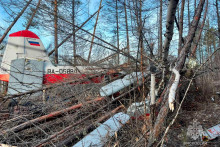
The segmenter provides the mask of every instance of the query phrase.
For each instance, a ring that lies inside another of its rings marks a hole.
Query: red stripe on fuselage
[[[82,84],[97,83],[101,83],[104,78],[104,75],[91,78],[92,79],[89,79],[85,78],[93,75],[91,74],[92,75],[88,74],[45,74],[44,77],[43,84],[52,84],[56,83],[67,82],[71,80],[72,81],[76,80],[77,81],[72,83],[75,84]]]

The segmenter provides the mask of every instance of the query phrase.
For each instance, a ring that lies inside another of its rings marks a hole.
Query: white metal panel
[[[73,146],[74,147],[88,147],[92,146],[101,147],[108,141],[108,138],[113,136],[115,132],[119,130],[130,118],[128,115],[121,112],[119,113],[118,113],[113,116],[105,122],[102,124],[96,129],[83,138],[83,139]]]
[[[104,86],[100,89],[100,95],[103,96],[109,96],[117,92],[134,83],[135,82],[137,82],[137,78],[139,80],[139,84],[142,83],[142,73],[140,72],[134,72],[130,74],[125,76],[123,79],[119,79],[112,82]],[[146,77],[146,74],[144,74],[144,77]]]
[[[204,136],[205,136],[210,140],[215,139],[215,138],[220,136],[220,124],[217,125],[212,127],[208,129],[204,132]]]

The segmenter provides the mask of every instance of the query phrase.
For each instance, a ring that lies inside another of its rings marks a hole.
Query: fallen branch
[[[55,133],[47,138],[42,140],[37,146],[36,144],[36,147],[40,147],[41,146],[52,139],[66,132],[67,131],[68,131],[75,126],[83,122],[96,114],[100,111],[107,107],[110,104],[121,99],[124,96],[129,93],[133,91],[137,88],[139,87],[137,86],[128,91],[122,94],[116,98],[109,102],[108,103],[97,110],[93,112],[89,115],[73,124],[67,127],[60,131]]]
[[[102,116],[96,121],[85,128],[83,128],[79,130],[77,130],[73,135],[71,132],[71,136],[70,136],[67,138],[62,142],[57,145],[58,146],[64,146],[71,142],[73,139],[77,137],[82,135],[83,133],[84,132],[89,130],[96,127],[95,126],[95,125],[103,121],[108,118],[112,115],[119,111],[121,109],[125,107],[122,105],[120,105],[120,106],[116,108],[110,112],[105,115]]]
[[[68,112],[79,108],[83,106],[84,105],[99,101],[100,101],[104,99],[104,97],[99,97],[93,100],[89,101],[88,101],[85,103],[84,104],[82,103],[75,105],[72,106],[68,108],[65,108],[65,109],[53,112],[47,115],[42,116],[28,121],[17,126],[11,128],[1,132],[5,133],[12,132],[17,132],[26,128],[29,126],[32,126],[33,124],[41,122],[51,118],[56,117],[63,114]]]

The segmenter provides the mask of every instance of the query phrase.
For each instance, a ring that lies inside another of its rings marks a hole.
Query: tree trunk
[[[203,10],[203,5],[204,7],[205,0],[200,0],[199,4],[197,8],[197,11],[195,15],[193,21],[192,19],[191,26],[189,32],[187,36],[186,43],[184,45],[182,50],[181,51],[180,55],[177,60],[177,65],[176,69],[178,70],[182,69],[183,65],[184,65],[186,56],[188,53],[190,49],[191,45],[192,42],[195,35],[195,33],[197,29],[199,21],[201,17],[201,14]]]
[[[194,56],[195,58],[196,54],[197,46],[198,46],[201,36],[205,22],[208,8],[208,0],[207,1],[205,12],[203,17],[203,21],[201,25],[199,33],[198,38],[196,41],[195,45],[191,53],[191,56]]]
[[[159,16],[160,14],[159,19],[159,59],[163,58],[162,57],[162,16],[163,6],[162,8],[163,4],[162,2],[164,1],[160,0],[160,11]]]
[[[197,4],[196,0],[194,0],[194,16],[196,13],[196,2]]]
[[[216,0],[216,11],[217,17],[218,27],[218,31],[219,45],[218,45],[220,48],[220,18],[218,4],[218,0]]]
[[[142,81],[144,84],[144,79],[145,81],[144,76],[144,57],[143,59],[144,51],[143,36],[143,29],[144,25],[143,27],[142,16],[142,0],[139,0],[139,27],[138,29],[139,33],[139,37],[140,53],[141,60],[140,62],[142,77]],[[144,103],[145,101],[145,97],[146,99],[145,94],[145,89],[144,85],[143,83],[142,91],[142,96]],[[146,110],[145,111],[146,113]]]
[[[188,8],[187,6],[188,10],[188,28],[190,28],[190,8],[189,3],[190,5],[190,0],[188,0]]]
[[[28,30],[35,15],[40,5],[41,1],[42,0],[39,0],[37,5],[33,13],[32,14],[32,15],[26,27],[26,30]]]
[[[91,51],[92,53],[92,48],[95,36],[94,38],[94,36],[95,34],[98,21],[100,11],[102,3],[102,0],[100,0],[99,10],[98,11],[96,20],[93,32],[93,34],[91,42],[90,49],[88,57],[88,62],[90,61]]]
[[[124,5],[125,17],[126,29],[127,43],[127,52],[130,56],[130,51],[129,38],[128,25],[127,14],[126,1],[127,0],[124,0]],[[130,63],[130,58],[128,58],[128,63]]]
[[[182,46],[183,42],[182,41],[183,27],[183,18],[184,14],[185,0],[182,0],[181,9],[180,19],[179,24],[179,43],[178,50],[178,54],[179,56]]]
[[[33,0],[29,0],[25,6],[22,10],[17,16],[11,24],[4,33],[2,37],[0,39],[0,45],[8,33],[14,25],[24,12],[27,8],[31,2]]]
[[[169,3],[169,4],[167,12],[166,29],[164,45],[163,46],[163,50],[162,54],[163,60],[163,70],[162,81],[164,81],[165,74],[167,69],[168,62],[167,58],[168,59],[169,50],[170,44],[171,41],[173,36],[174,22],[176,10],[178,4],[178,0],[170,0]]]
[[[195,16],[191,24],[191,26],[187,36],[186,42],[181,50],[179,57],[177,59],[176,65],[175,69],[178,71],[182,69],[185,63],[185,60],[191,46],[191,44],[195,35],[196,30],[198,26],[199,21],[201,16],[201,12],[202,12],[205,1],[206,0],[200,0]],[[153,131],[151,133],[148,146],[150,146],[154,143],[161,133],[163,129],[162,128],[163,124],[168,113],[168,100],[167,100],[169,93],[169,89],[172,84],[173,79],[172,77],[167,86],[167,89],[163,98],[164,98],[165,104],[162,104],[162,106],[156,120]]]
[[[58,12],[57,7],[57,0],[54,0],[54,39],[55,53],[55,64],[58,64],[58,28],[57,23],[58,21],[57,10]]]
[[[117,47],[119,50],[119,28],[118,15],[118,2],[117,1],[119,0],[116,0],[116,18],[117,32]],[[117,64],[119,64],[119,54],[118,52],[117,60]]]
[[[73,55],[74,65],[75,67],[77,63],[76,56],[76,40],[75,29],[76,31],[75,26],[75,16],[76,18],[75,13],[75,0],[72,0],[72,16],[73,14],[72,19],[72,23],[73,33],[72,31],[73,37]]]

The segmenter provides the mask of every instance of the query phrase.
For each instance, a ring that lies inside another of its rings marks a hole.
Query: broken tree
[[[183,67],[185,63],[186,58],[189,52],[189,50],[191,46],[191,44],[195,35],[196,30],[199,22],[205,1],[206,0],[200,0],[195,16],[190,25],[190,29],[188,34],[184,45],[181,50],[180,54],[176,61],[175,66],[174,68],[178,71],[180,71]],[[168,113],[168,107],[169,103],[168,100],[169,90],[171,86],[173,83],[173,78],[170,78],[169,82],[168,82],[166,91],[163,97],[163,102],[160,110],[155,122],[154,127],[150,135],[148,146],[151,146],[157,140],[163,129],[163,124],[165,120]],[[170,4],[172,4],[172,0],[170,2]],[[170,18],[172,16],[171,14]]]

